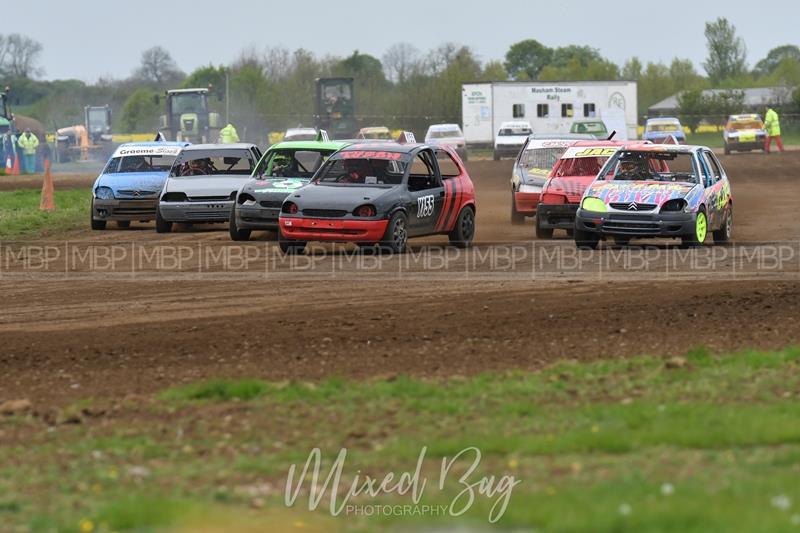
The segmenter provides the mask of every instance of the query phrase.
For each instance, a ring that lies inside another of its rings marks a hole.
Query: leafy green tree
[[[767,53],[766,57],[761,60],[755,65],[754,74],[758,76],[765,76],[773,73],[782,62],[787,59],[796,63],[800,63],[800,47],[793,45],[784,45],[772,49]]]
[[[739,77],[746,72],[746,47],[742,38],[737,35],[735,26],[724,17],[720,17],[715,21],[705,23],[705,35],[707,40],[708,58],[703,65],[712,83],[716,84],[723,80]]]
[[[619,78],[619,70],[618,66],[611,62],[604,59],[596,60],[592,60],[587,64],[582,64],[581,59],[577,57],[573,57],[566,65],[560,67],[555,65],[547,65],[541,72],[538,79],[544,81],[569,80],[615,80]]]
[[[606,62],[597,49],[588,46],[568,45],[569,46],[559,47],[553,50],[550,66],[565,67],[572,64],[576,59],[581,66],[586,67],[593,63]]]
[[[552,61],[553,54],[553,50],[545,46],[534,39],[528,39],[513,44],[506,53],[504,65],[507,72],[512,78],[519,80],[536,80],[542,69]]]
[[[709,106],[707,99],[703,96],[703,91],[698,89],[692,89],[680,93],[678,97],[678,111],[682,124],[690,128],[691,131],[696,131],[697,128],[704,115],[707,111]]]
[[[484,65],[480,80],[487,81],[506,81],[509,77],[503,63],[499,61],[490,61]]]
[[[642,75],[643,70],[643,66],[639,58],[635,56],[626,61],[623,67],[622,72],[622,78],[626,80],[630,80],[637,81]]]
[[[196,69],[186,77],[181,85],[184,88],[200,88],[209,87],[220,97],[224,96],[226,68],[224,66],[214,67],[212,64],[204,67],[200,67]]]
[[[156,130],[158,125],[159,106],[155,102],[153,98],[155,93],[151,90],[142,88],[135,91],[124,103],[122,110],[120,122],[121,130],[126,133],[137,133]]]

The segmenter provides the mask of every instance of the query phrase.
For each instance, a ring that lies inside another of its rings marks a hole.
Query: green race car
[[[267,230],[274,231],[278,229],[278,219],[283,202],[293,192],[309,183],[314,174],[330,156],[351,143],[340,141],[330,141],[322,130],[315,141],[289,141],[276,144],[269,149],[256,166],[251,178],[237,193],[229,221],[230,236],[234,241],[248,240],[253,230]]]

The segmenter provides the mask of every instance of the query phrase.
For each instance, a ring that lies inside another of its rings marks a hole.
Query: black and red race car
[[[315,175],[310,184],[291,194],[283,204],[279,218],[279,244],[284,253],[302,253],[308,241],[352,242],[364,248],[378,246],[381,250],[397,253],[405,251],[408,238],[446,233],[454,246],[468,247],[474,237],[476,208],[474,186],[457,153],[449,146],[433,147],[415,142],[412,134],[403,134],[400,142],[380,143],[362,143],[351,145],[332,155]]]

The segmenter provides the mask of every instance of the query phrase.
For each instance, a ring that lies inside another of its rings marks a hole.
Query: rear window
[[[648,123],[647,126],[647,131],[652,132],[671,132],[680,130],[679,124],[675,123]]]
[[[728,124],[727,129],[732,130],[740,130],[759,129],[763,129],[764,127],[763,123],[759,120],[739,120],[737,121],[730,121]]]
[[[513,128],[504,128],[499,131],[499,136],[517,136],[528,135],[532,134],[531,129],[526,127],[515,127]]]
[[[457,129],[450,129],[448,130],[432,130],[429,134],[429,138],[435,139],[448,138],[453,138],[464,137],[461,131]]]

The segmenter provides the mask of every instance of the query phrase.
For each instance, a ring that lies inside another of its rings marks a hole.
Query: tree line
[[[639,115],[646,115],[649,106],[678,92],[682,114],[695,116],[736,112],[741,105],[738,88],[775,86],[800,87],[800,47],[790,44],[778,46],[749,68],[746,45],[727,18],[706,22],[707,57],[700,72],[690,60],[677,57],[668,63],[644,62],[633,56],[620,66],[602,56],[599,50],[582,44],[551,48],[532,38],[511,45],[503,60],[482,61],[470,47],[448,42],[425,52],[408,43],[391,45],[380,58],[357,51],[346,57],[319,56],[307,50],[275,47],[245,49],[228,65],[207,65],[188,73],[182,71],[165,48],[157,46],[144,51],[139,65],[127,79],[101,79],[92,85],[78,80],[41,81],[41,43],[21,35],[0,36],[0,77],[13,87],[12,103],[18,112],[36,117],[52,129],[81,122],[83,105],[111,105],[115,113],[114,128],[118,133],[155,131],[162,108],[153,97],[169,88],[212,87],[212,108],[219,112],[229,109],[231,121],[252,140],[263,137],[267,131],[279,131],[296,125],[313,125],[315,77],[347,76],[355,78],[356,112],[361,123],[422,131],[431,122],[461,122],[461,84],[468,81],[535,80],[637,80]],[[800,112],[800,90],[794,90],[793,102],[788,102],[783,111]],[[712,97],[703,96],[702,90],[710,88],[729,89]],[[226,83],[229,96],[225,103]]]

